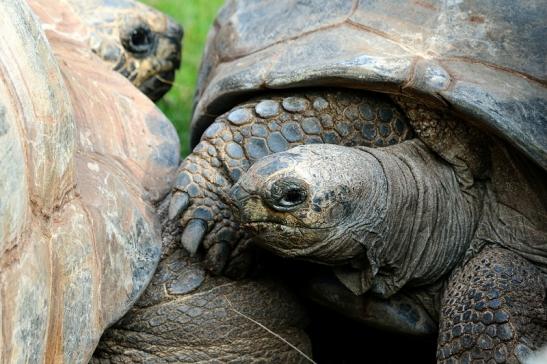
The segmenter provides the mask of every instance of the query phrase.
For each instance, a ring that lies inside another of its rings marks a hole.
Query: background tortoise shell
[[[47,30],[45,34],[26,2],[17,0],[0,3],[0,155],[0,195],[0,303],[3,328],[0,355],[0,362],[87,362],[104,329],[120,318],[136,300],[148,283],[160,257],[161,242],[159,225],[153,204],[167,193],[179,160],[179,142],[174,128],[149,100],[126,79],[113,71],[91,52],[82,34],[89,33],[64,3],[41,0],[30,3]]]

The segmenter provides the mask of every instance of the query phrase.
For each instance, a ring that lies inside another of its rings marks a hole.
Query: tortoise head
[[[127,1],[113,2],[105,1],[101,7],[92,13],[86,12],[92,19],[86,19],[91,25],[92,31],[90,43],[93,52],[112,65],[113,69],[126,77],[153,101],[160,99],[170,88],[174,80],[175,72],[180,67],[183,30],[175,21],[163,13],[139,3]]]
[[[350,148],[328,145],[307,145],[294,148],[288,151],[270,155],[259,160],[243,175],[230,191],[234,213],[244,228],[248,230],[258,239],[258,243],[266,248],[284,256],[301,258],[325,264],[337,264],[347,261],[362,252],[362,248],[354,243],[349,235],[345,233],[352,221],[355,208],[355,196],[352,188],[353,180],[351,176],[341,176],[332,172],[340,170],[340,153],[347,152]]]

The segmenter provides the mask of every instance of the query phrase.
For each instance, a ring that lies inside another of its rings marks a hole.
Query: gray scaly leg
[[[508,250],[495,246],[488,246],[452,275],[442,301],[437,358],[440,363],[519,363],[532,351],[547,343],[547,319],[546,292],[540,271],[524,258]]]

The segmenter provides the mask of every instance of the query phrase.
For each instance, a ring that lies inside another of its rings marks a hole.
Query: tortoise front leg
[[[181,239],[183,246],[193,255],[202,243],[207,252],[206,263],[213,272],[220,273],[229,259],[232,267],[244,261],[242,253],[248,239],[239,228],[230,211],[228,194],[231,187],[255,161],[267,155],[283,151],[301,144],[322,143],[349,145],[382,146],[398,143],[410,137],[412,133],[403,115],[388,97],[359,91],[323,91],[296,92],[291,95],[273,95],[257,99],[240,105],[218,118],[205,132],[201,141],[181,165],[171,202],[169,216],[172,220],[178,218],[184,229]]]
[[[547,343],[547,321],[546,292],[541,272],[528,261],[515,253],[497,246],[486,246],[483,250],[452,275],[442,301],[437,358],[440,363],[521,363],[533,351]]]

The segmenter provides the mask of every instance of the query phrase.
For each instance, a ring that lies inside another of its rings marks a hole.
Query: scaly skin
[[[195,363],[259,363],[263,362],[282,363],[304,363],[309,362],[303,355],[259,325],[264,326],[304,352],[307,356],[311,356],[311,345],[303,329],[306,324],[306,316],[302,308],[290,293],[271,279],[231,281],[222,277],[211,277],[204,272],[201,264],[185,257],[179,249],[162,261],[151,283],[139,301],[122,320],[106,331],[101,340],[92,360],[93,364],[142,363]]]
[[[440,363],[473,363],[477,362],[514,363],[522,362],[531,351],[540,347],[547,342],[547,315],[546,294],[540,271],[528,261],[517,254],[497,246],[487,246],[460,269],[456,270],[451,277],[442,301],[437,358]]]
[[[307,145],[263,158],[252,166],[238,181],[231,192],[239,219],[243,226],[256,234],[258,243],[280,255],[353,270],[339,272],[338,277],[358,295],[370,291],[388,299],[403,288],[421,287],[434,284],[453,269],[463,259],[472,239],[482,208],[482,187],[479,183],[471,192],[463,193],[451,166],[437,157],[417,138],[384,148],[355,147],[351,148],[335,145]]]
[[[415,139],[381,149],[332,146],[301,146],[287,152],[266,157],[254,164],[231,190],[242,225],[255,232],[260,243],[279,254],[345,268],[341,281],[358,293],[372,292],[389,298],[406,288],[431,287],[441,293],[438,359],[441,363],[519,363],[547,341],[547,312],[544,267],[545,253],[544,209],[536,196],[542,196],[546,187],[537,185],[533,167],[495,142],[477,149],[484,153],[491,152],[490,170],[484,171],[486,164],[477,163],[477,156],[472,156],[464,146],[472,141],[474,136],[457,126],[437,129],[435,118],[411,118],[421,136],[438,149],[442,159],[420,140]],[[527,179],[521,179],[521,169],[526,167]],[[449,282],[446,290],[434,282]],[[462,135],[470,137],[460,141],[452,139]],[[440,139],[434,137],[440,130],[445,137]],[[479,180],[480,170],[488,177]]]
[[[230,267],[235,267],[235,276],[247,260],[242,253],[249,240],[240,230],[229,208],[228,192],[241,175],[258,159],[270,154],[280,152],[301,144],[324,143],[347,145],[386,146],[399,143],[412,136],[412,132],[400,110],[386,96],[351,90],[339,91],[320,90],[296,93],[292,95],[272,95],[241,104],[218,118],[205,132],[201,141],[181,165],[170,210],[170,218],[180,217],[180,224],[186,228],[180,240],[188,251],[195,253],[202,240],[207,253],[208,266],[213,272],[221,273],[227,261],[231,261]]]

